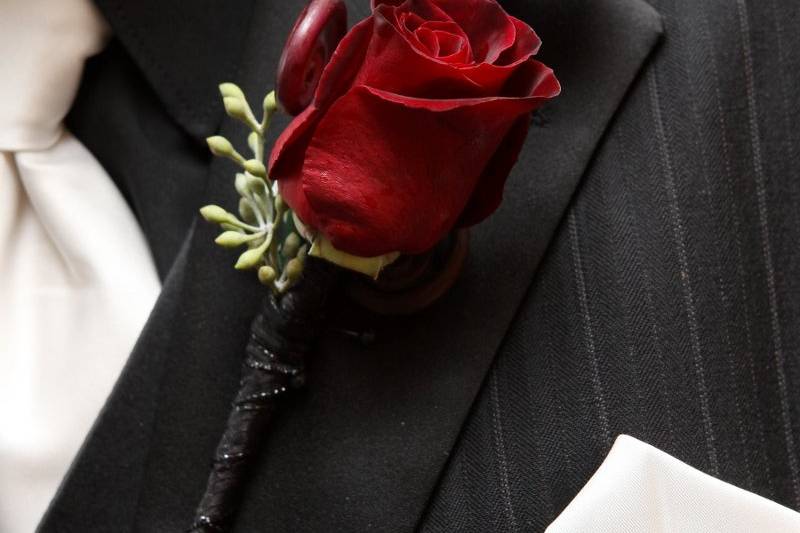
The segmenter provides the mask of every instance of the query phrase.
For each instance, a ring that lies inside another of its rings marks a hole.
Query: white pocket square
[[[728,533],[747,532],[800,532],[800,514],[772,501],[724,482],[699,471],[658,449],[629,436],[623,435],[618,437],[608,456],[597,471],[569,505],[549,527],[546,533],[585,532],[724,532]]]

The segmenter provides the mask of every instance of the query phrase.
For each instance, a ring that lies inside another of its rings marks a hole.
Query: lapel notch
[[[111,27],[113,34],[130,54],[175,121],[194,137],[201,139],[212,134],[218,126],[221,115],[217,87],[219,82],[236,78],[250,18],[256,0],[195,0],[190,3],[173,0],[94,0]],[[237,32],[230,28],[241,28]]]

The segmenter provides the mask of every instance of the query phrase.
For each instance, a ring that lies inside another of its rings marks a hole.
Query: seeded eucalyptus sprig
[[[226,113],[231,117],[241,122],[251,130],[246,142],[253,157],[248,159],[236,150],[231,142],[223,136],[214,136],[207,139],[208,146],[214,155],[227,158],[238,164],[242,171],[235,174],[234,185],[240,196],[238,211],[239,217],[216,205],[205,206],[199,211],[207,221],[218,224],[224,231],[215,239],[217,244],[226,248],[248,247],[240,256],[234,268],[241,270],[257,270],[259,280],[277,294],[282,294],[300,278],[310,246],[295,232],[294,217],[278,191],[277,185],[270,180],[265,164],[265,135],[273,116],[278,108],[274,91],[269,93],[263,101],[263,118],[258,121],[242,90],[234,83],[223,83],[219,87]]]

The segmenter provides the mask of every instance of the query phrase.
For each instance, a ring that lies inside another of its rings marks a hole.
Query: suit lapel
[[[563,96],[539,114],[508,187],[502,209],[472,233],[470,258],[456,287],[431,309],[412,317],[391,320],[370,316],[341,300],[336,320],[348,328],[370,327],[377,332],[377,342],[366,348],[331,333],[324,336],[310,365],[308,392],[293,398],[276,421],[241,508],[237,531],[408,531],[415,527],[487,371],[604,130],[660,34],[659,16],[640,0],[523,0],[503,2],[508,11],[532,24],[544,39],[543,60],[553,66],[563,85]],[[70,524],[120,524],[119,531],[176,531],[187,526],[205,483],[207,468],[237,383],[241,356],[250,320],[263,293],[252,277],[232,271],[233,256],[213,245],[214,228],[202,223],[193,226],[152,317],[115,389],[43,523],[42,531],[58,531]],[[282,43],[302,2],[279,2],[255,2],[240,77],[250,95],[260,95],[271,85]],[[163,81],[154,81],[163,100],[186,130],[202,135],[211,124],[191,119],[197,112],[178,110],[179,92]],[[208,198],[227,206],[235,206],[228,163],[215,161],[210,172]],[[214,98],[198,93],[192,106],[219,108]],[[352,21],[366,14],[366,3],[349,1]],[[154,80],[159,66],[142,69]],[[240,132],[226,121],[223,132]],[[135,32],[118,24],[117,31]]]
[[[192,135],[201,138],[212,134],[219,124],[220,112],[216,79],[232,79],[238,75],[239,61],[256,0],[238,0],[231,2],[216,0],[194,0],[189,8],[187,3],[174,0],[95,0],[104,17],[109,21],[114,37],[121,41],[151,86],[163,102],[170,115]]]

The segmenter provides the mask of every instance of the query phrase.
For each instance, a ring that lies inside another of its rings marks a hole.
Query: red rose
[[[561,91],[552,70],[533,58],[541,42],[530,26],[506,13],[495,0],[374,0],[372,16],[355,25],[339,44],[323,72],[311,103],[279,137],[270,157],[271,176],[278,181],[282,195],[304,223],[325,235],[339,250],[368,258],[392,252],[417,253],[430,249],[456,226],[476,224],[492,213],[500,204],[504,184],[527,134],[531,112]]]

